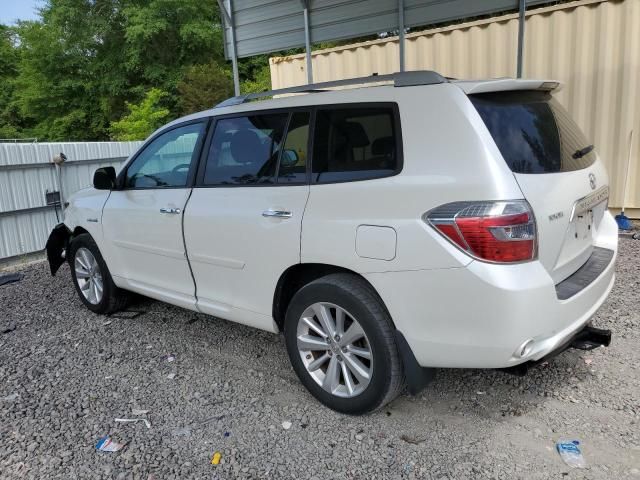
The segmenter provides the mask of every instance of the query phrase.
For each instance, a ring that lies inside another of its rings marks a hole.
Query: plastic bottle
[[[559,454],[566,464],[573,468],[585,468],[586,464],[585,460],[579,447],[580,443],[578,440],[567,440],[561,439],[556,444],[556,448]]]

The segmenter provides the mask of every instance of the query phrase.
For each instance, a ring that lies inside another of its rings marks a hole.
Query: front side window
[[[312,176],[314,182],[319,183],[360,180],[389,176],[395,174],[400,168],[398,151],[399,135],[395,130],[394,113],[392,107],[363,107],[355,108],[320,109],[316,113],[316,124],[314,138]]]
[[[276,173],[280,156],[284,133],[289,115],[288,113],[279,113],[275,114],[262,114],[222,119],[217,121],[210,147],[204,175],[204,185],[235,185],[272,184],[276,182]]]
[[[126,170],[125,188],[153,188],[186,187],[190,168],[196,153],[196,146],[203,133],[205,123],[196,123],[173,129],[156,137],[135,159]]]

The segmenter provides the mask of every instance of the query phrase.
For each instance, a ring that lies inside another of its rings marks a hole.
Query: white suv
[[[558,83],[535,80],[452,81],[427,71],[370,77],[267,92],[274,99],[249,103],[260,94],[234,98],[212,109],[174,121],[158,130],[116,175],[112,167],[97,170],[93,187],[73,195],[63,223],[55,228],[46,246],[53,275],[66,258],[81,301],[92,311],[106,314],[124,306],[130,291],[186,308],[273,332],[284,331],[289,357],[301,381],[318,400],[338,411],[356,414],[373,410],[395,398],[405,384],[415,393],[431,378],[434,367],[507,368],[516,373],[571,346],[586,349],[609,344],[610,332],[593,328],[588,323],[613,286],[618,227],[607,210],[608,180],[605,168],[573,120],[551,95]],[[363,88],[321,91],[331,87],[368,84]]]

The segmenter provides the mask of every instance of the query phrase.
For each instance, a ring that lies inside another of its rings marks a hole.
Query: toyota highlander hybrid
[[[46,246],[52,274],[67,260],[79,299],[93,312],[108,313],[124,307],[131,291],[191,310],[273,332],[283,332],[291,364],[304,385],[317,399],[334,410],[353,414],[371,411],[394,399],[405,385],[414,393],[425,385],[436,367],[507,369],[517,373],[570,347],[587,349],[609,344],[611,332],[591,327],[590,320],[612,289],[617,245],[617,225],[608,211],[608,175],[595,150],[553,94],[558,82],[539,80],[454,81],[427,70],[325,83],[233,98],[212,109],[173,121],[155,132],[116,174],[113,167],[97,169],[93,186],[71,197],[63,223],[54,228]]]

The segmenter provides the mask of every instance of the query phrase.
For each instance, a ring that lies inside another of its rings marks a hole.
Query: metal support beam
[[[398,10],[399,48],[399,71],[404,73],[405,69],[405,46],[404,5],[404,0],[398,0]]]
[[[525,24],[526,0],[519,0],[519,19],[517,60],[517,78],[521,78],[523,71],[524,40]]]
[[[309,0],[301,0],[303,8],[304,19],[305,35],[305,51],[307,74],[307,83],[312,85],[313,81],[313,73],[311,51],[310,31],[309,16]]]
[[[238,67],[238,62],[236,48],[235,31],[235,27],[233,19],[233,15],[232,0],[226,0],[226,4],[221,0],[217,0],[219,8],[223,15],[225,23],[229,26],[230,32],[230,51],[232,62],[232,66],[234,85],[234,92],[236,96],[240,95],[240,85]]]

